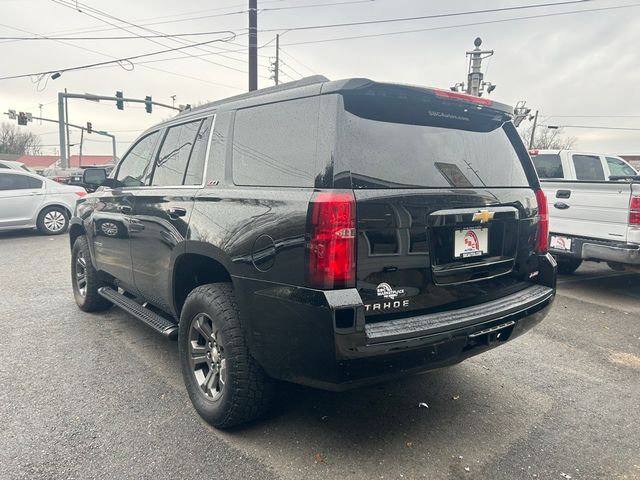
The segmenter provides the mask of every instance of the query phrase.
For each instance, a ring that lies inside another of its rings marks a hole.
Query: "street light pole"
[[[538,114],[538,110],[536,110],[533,122],[531,134],[529,144],[529,149],[533,148],[535,132],[537,124]]]

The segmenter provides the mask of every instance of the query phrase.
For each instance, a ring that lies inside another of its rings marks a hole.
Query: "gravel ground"
[[[640,407],[640,274],[613,272],[605,266],[587,264],[570,277],[561,277],[557,300],[550,316],[532,332],[508,344],[453,367],[378,386],[337,394],[285,384],[280,390],[278,405],[267,418],[231,432],[219,432],[202,422],[190,405],[179,370],[176,346],[116,308],[101,314],[86,314],[76,309],[70,289],[68,237],[42,237],[32,232],[0,233],[0,436],[0,479],[180,478],[267,479],[416,479],[640,479]],[[430,408],[417,408],[422,401]]]

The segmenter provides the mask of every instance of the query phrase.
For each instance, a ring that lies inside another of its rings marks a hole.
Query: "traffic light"
[[[152,97],[150,96],[146,96],[145,99],[145,109],[147,113],[152,113]]]
[[[19,112],[18,115],[17,119],[18,125],[23,125],[23,126],[27,125],[27,117],[26,113],[22,112]]]
[[[88,134],[91,134],[93,132],[92,128],[92,124],[91,122],[87,122],[86,125],[86,129]]]
[[[117,91],[115,95],[115,96],[120,99],[116,101],[116,103],[117,109],[122,110],[124,109],[124,101],[122,100],[123,96],[123,92],[121,91]]]

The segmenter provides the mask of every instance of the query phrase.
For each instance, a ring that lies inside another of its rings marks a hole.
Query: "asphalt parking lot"
[[[550,316],[535,330],[510,343],[453,367],[374,387],[339,394],[283,385],[276,410],[267,418],[231,432],[218,432],[201,421],[191,406],[180,375],[176,343],[164,339],[117,308],[101,314],[85,314],[77,309],[70,291],[68,237],[44,237],[30,232],[0,233],[0,477],[4,479],[174,478],[273,479],[414,479],[633,479],[640,478],[640,274],[610,271],[605,265],[584,265],[573,276],[561,277],[556,303]]]

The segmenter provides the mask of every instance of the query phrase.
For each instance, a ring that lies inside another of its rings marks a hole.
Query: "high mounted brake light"
[[[461,100],[468,102],[482,105],[487,106],[491,106],[494,102],[488,98],[484,98],[446,90],[434,89],[436,96],[452,99]]]
[[[307,229],[307,272],[310,285],[317,288],[327,289],[351,287],[355,285],[356,222],[355,217],[355,198],[352,192],[324,191],[314,193],[309,205]]]
[[[535,191],[539,217],[536,238],[536,252],[542,254],[547,253],[548,249],[549,223],[548,206],[545,193],[540,189]]]
[[[629,207],[629,225],[636,225],[634,226],[640,225],[640,196],[635,195],[631,197]]]

